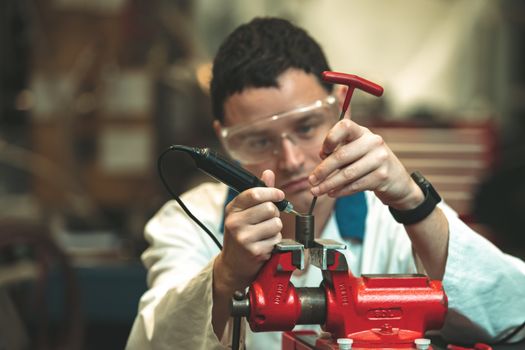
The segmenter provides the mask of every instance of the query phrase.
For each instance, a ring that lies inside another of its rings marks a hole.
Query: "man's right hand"
[[[275,177],[273,171],[267,170],[262,175],[262,180],[268,187],[258,187],[249,189],[241,193],[227,205],[224,224],[224,238],[223,249],[216,261],[214,268],[217,277],[222,277],[223,281],[236,290],[243,290],[253,279],[261,267],[270,257],[274,246],[282,240],[281,232],[282,226],[279,209],[272,203],[283,200],[285,196],[282,191],[274,188]]]
[[[279,209],[272,203],[283,200],[285,196],[283,192],[273,187],[275,183],[275,175],[271,170],[265,170],[262,175],[262,180],[268,187],[262,187],[252,188],[242,192],[227,205],[224,224],[224,236],[223,249],[215,260],[213,268],[213,310],[212,321],[215,333],[220,339],[229,316],[229,305],[232,295],[236,290],[243,291],[252,281],[261,267],[271,256],[274,246],[282,240],[281,232],[282,226]]]

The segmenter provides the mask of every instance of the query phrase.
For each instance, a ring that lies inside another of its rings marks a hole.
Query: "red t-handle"
[[[357,88],[362,90],[366,92],[379,97],[383,94],[383,88],[379,85],[358,76],[344,73],[329,71],[324,71],[322,74],[322,78],[324,81],[336,84],[340,84],[348,86],[348,88],[345,99],[343,104],[341,116],[344,116],[349,105],[351,100],[354,89]]]

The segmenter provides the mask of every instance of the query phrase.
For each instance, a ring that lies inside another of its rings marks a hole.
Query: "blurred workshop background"
[[[220,0],[1,0],[0,5],[0,315],[0,349],[122,349],[136,313],[138,299],[146,287],[145,272],[138,259],[146,244],[142,237],[143,225],[169,197],[156,172],[156,157],[171,143],[219,148],[211,126],[208,89],[210,63],[222,39],[239,24],[255,16],[274,15],[285,17],[304,27],[324,46],[333,70],[359,75],[384,86],[386,94],[379,99],[357,92],[352,104],[353,118],[381,134],[409,169],[419,169],[431,179],[446,200],[472,225],[506,251],[524,257],[525,188],[525,2],[518,0]],[[165,164],[172,190],[179,193],[208,178],[198,172],[190,160],[175,155]]]

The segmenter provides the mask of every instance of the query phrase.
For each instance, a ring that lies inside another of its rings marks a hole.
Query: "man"
[[[306,32],[284,20],[262,17],[239,27],[226,39],[215,58],[211,86],[215,130],[229,154],[254,174],[260,174],[267,187],[246,190],[232,199],[226,186],[219,184],[204,184],[185,194],[182,200],[223,243],[222,251],[172,202],[167,203],[147,225],[145,234],[152,246],[143,254],[143,260],[149,271],[148,280],[150,287],[141,300],[140,310],[128,342],[128,349],[218,349],[229,342],[229,303],[233,292],[247,287],[280,239],[294,237],[294,216],[278,212],[272,203],[287,198],[299,212],[307,212],[314,195],[319,196],[314,211],[316,236],[344,241],[348,245],[347,257],[351,270],[357,275],[364,273],[416,273],[416,259],[431,278],[442,280],[449,299],[449,311],[442,336],[458,337],[462,340],[497,340],[525,321],[525,267],[522,261],[504,254],[461,222],[450,208],[441,204],[411,224],[404,225],[395,221],[388,207],[400,216],[419,206],[426,196],[381,138],[352,121],[349,116],[337,123],[337,109],[343,93],[322,82],[319,75],[330,68],[319,46]],[[248,349],[279,349],[280,333],[252,333],[247,329],[246,344]],[[294,286],[317,286],[321,280],[320,270],[309,267],[293,276]]]

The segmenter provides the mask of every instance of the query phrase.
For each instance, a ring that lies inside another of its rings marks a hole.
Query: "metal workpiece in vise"
[[[426,275],[364,275],[358,278],[352,274],[344,254],[347,245],[333,240],[315,239],[314,217],[311,209],[309,215],[296,215],[295,240],[284,239],[275,247],[271,257],[261,269],[244,296],[238,296],[232,300],[232,315],[236,317],[246,317],[252,331],[256,332],[277,331],[291,331],[297,325],[309,324],[320,325],[324,331],[331,334],[331,338],[315,337],[313,343],[298,340],[300,332],[286,332],[283,337],[283,350],[302,349],[343,349],[341,340],[350,340],[353,349],[374,349],[383,348],[416,349],[415,340],[424,337],[426,331],[441,328],[447,311],[447,299],[440,281],[430,280]],[[347,94],[342,107],[344,115],[354,89],[358,88],[378,96],[384,91],[379,85],[353,75],[333,72],[323,72],[323,80],[348,86]],[[321,270],[323,278],[320,286],[296,288],[291,282],[291,276],[296,269],[303,270],[305,265],[305,249],[308,249],[310,263]]]

